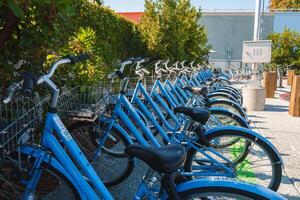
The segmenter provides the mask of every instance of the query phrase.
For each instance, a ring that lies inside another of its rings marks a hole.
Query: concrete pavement
[[[292,117],[288,114],[288,110],[289,102],[279,98],[280,95],[289,92],[291,88],[286,86],[285,88],[281,88],[276,91],[275,99],[266,99],[266,107],[265,111],[248,112],[250,115],[253,122],[252,125],[256,127],[255,129],[269,139],[275,146],[279,152],[283,160],[285,168],[284,169],[282,182],[278,192],[283,195],[287,198],[293,200],[300,200],[300,117]]]

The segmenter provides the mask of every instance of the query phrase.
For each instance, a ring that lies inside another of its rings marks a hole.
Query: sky
[[[197,6],[195,7],[200,7],[204,10],[223,9],[239,9],[254,10],[255,8],[255,0],[191,0],[192,5]],[[117,11],[118,12],[140,12],[144,10],[144,0],[104,0],[104,4]],[[267,4],[269,0],[265,0],[265,4]]]

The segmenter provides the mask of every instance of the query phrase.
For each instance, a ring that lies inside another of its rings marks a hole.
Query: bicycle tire
[[[81,200],[80,195],[71,181],[63,174],[57,170],[48,163],[42,162],[41,166],[44,170],[39,180],[36,191],[34,191],[37,199],[41,199],[43,197],[47,196],[47,199],[63,199],[67,198],[71,200]],[[0,190],[0,200],[10,200],[21,199],[21,196],[19,197],[14,196],[13,192],[19,193],[17,195],[22,195],[23,193],[22,187],[23,187],[22,183],[18,183],[21,176],[26,176],[18,170],[17,157],[17,153],[12,153],[9,158],[9,160],[1,161],[0,170],[0,175],[1,179],[0,184],[1,185]],[[32,165],[34,161],[34,157],[28,157],[31,155],[26,155],[21,153],[21,157]],[[55,187],[53,178],[49,177],[51,174],[60,179],[57,181],[58,187],[52,188]],[[8,194],[13,198],[5,197],[2,189],[5,189],[5,194]],[[10,182],[11,183],[4,182],[4,180],[9,181],[10,177],[14,183]],[[44,194],[38,194],[41,190]],[[66,187],[70,188],[67,191]],[[14,191],[9,191],[10,188]],[[5,187],[4,184],[9,185]],[[48,172],[47,174],[44,172]],[[69,193],[66,192],[69,191]]]
[[[212,186],[208,187],[209,186],[206,187],[198,188],[187,190],[183,192],[180,192],[179,195],[182,199],[186,200],[197,199],[204,199],[202,200],[215,199],[210,197],[212,197],[217,194],[220,194],[227,195],[222,198],[218,197],[217,195],[216,199],[222,199],[227,196],[227,198],[231,199],[235,199],[236,198],[240,200],[244,199],[249,200],[271,200],[271,199],[265,196],[263,196],[258,192],[242,189],[244,188],[234,188],[223,186]]]
[[[222,115],[226,117],[230,118],[236,123],[234,124],[225,124],[223,125],[237,126],[247,128],[249,128],[249,124],[240,116],[236,114],[229,111],[227,111],[223,109],[222,110],[216,109],[209,109],[210,113],[210,115],[214,116],[215,115]]]
[[[266,153],[270,161],[272,169],[272,178],[268,186],[268,188],[274,191],[277,191],[280,185],[282,177],[282,166],[280,160],[279,158],[278,160],[277,152],[270,146],[264,141],[252,135],[250,135],[245,132],[234,130],[222,130],[214,132],[210,134],[206,135],[206,139],[211,142],[214,138],[217,138],[221,136],[234,136],[243,138],[247,138],[251,143],[252,144],[258,144]],[[193,148],[190,148],[187,153],[187,157],[186,161],[184,165],[184,170],[188,172],[192,172],[192,165],[194,157],[198,151]],[[233,164],[236,166],[241,163],[241,160],[240,160]],[[249,153],[250,152],[244,152],[243,154],[247,157]],[[244,157],[243,160],[245,159]]]
[[[238,94],[241,94],[239,90],[231,85],[227,85],[220,88],[229,89],[234,91]]]
[[[242,119],[242,117],[236,114],[229,111],[223,110],[213,109],[215,110],[210,110],[210,117],[207,123],[205,124],[209,124],[210,122],[210,120],[214,120],[213,118],[214,116],[218,116],[222,115],[233,120],[234,121],[229,124],[222,124],[225,126],[237,126],[245,128],[249,128],[249,126],[246,121]],[[239,140],[238,138],[232,140],[222,144],[225,148],[226,147],[236,144]],[[214,144],[210,144],[213,146],[214,148]]]
[[[223,91],[221,90],[227,91],[233,93],[238,96],[241,96],[241,93],[235,88],[231,86],[222,86],[224,87],[217,88],[214,90],[212,91]]]
[[[229,80],[221,79],[217,81],[219,83],[224,86],[231,85],[231,82]]]
[[[212,93],[219,92],[225,93],[230,95],[236,99],[240,102],[240,105],[244,104],[243,103],[243,99],[241,95],[241,94],[236,93],[234,90],[231,90],[227,88],[221,88],[217,89],[213,91],[212,92]]]
[[[240,115],[244,118],[246,119],[247,118],[246,113],[242,110],[241,106],[240,106],[234,102],[232,102],[224,100],[220,100],[216,101],[208,101],[207,104],[208,107],[219,107],[228,108],[230,110],[235,111],[235,113]]]
[[[112,167],[105,167],[105,162],[101,161],[101,157],[97,159],[96,163],[92,164],[96,166],[94,166],[95,170],[103,182],[107,186],[114,186],[120,184],[130,176],[133,170],[134,166],[134,159],[124,153],[124,150],[130,143],[123,135],[119,130],[114,127],[113,126],[111,134],[115,139],[115,141],[108,140],[108,143],[105,142],[106,147],[102,147],[102,153],[106,153],[103,156],[108,158],[106,164],[108,164]],[[91,153],[95,152],[100,143],[97,141],[99,133],[92,131],[98,125],[93,122],[87,121],[77,121],[69,126],[68,129],[73,137],[79,145],[83,151],[83,152],[91,162],[92,158],[93,160]],[[82,148],[83,141],[78,140],[76,136],[76,131],[84,128],[90,130],[89,134],[90,136],[90,142],[86,148],[90,148],[92,152],[85,152],[85,148]],[[120,149],[119,152],[113,151],[109,149],[112,145],[117,146],[112,142],[115,142],[117,137],[118,146],[120,141],[124,144],[124,148]],[[113,166],[118,166],[118,176],[113,177],[113,173],[117,170],[113,170]],[[99,123],[99,129],[104,130],[103,123]],[[120,170],[120,167],[123,167],[123,170]]]

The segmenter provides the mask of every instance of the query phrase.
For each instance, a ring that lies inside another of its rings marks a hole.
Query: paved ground
[[[281,88],[276,91],[276,97],[273,99],[266,99],[266,110],[258,112],[249,112],[259,131],[270,140],[276,147],[280,153],[282,157],[285,167],[282,183],[278,192],[283,195],[289,199],[300,199],[300,117],[292,117],[288,114],[288,110],[289,102],[279,99],[279,95],[286,92],[290,90],[289,86],[284,88]]]
[[[266,99],[266,107],[265,111],[258,111],[248,112],[250,115],[253,122],[252,125],[255,130],[259,132],[270,140],[275,146],[279,152],[283,160],[285,168],[284,169],[282,182],[278,192],[283,195],[287,198],[293,200],[300,200],[300,117],[292,117],[288,114],[289,104],[289,98],[281,98],[287,96],[288,96],[291,89],[288,85],[287,87],[284,80],[284,88],[278,88],[275,95],[275,98],[270,98]],[[245,86],[243,82],[238,82],[240,83],[236,83],[237,87],[241,87]]]

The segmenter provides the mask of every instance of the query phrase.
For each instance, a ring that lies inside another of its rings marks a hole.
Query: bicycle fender
[[[119,124],[115,123],[114,123],[113,127],[115,128],[122,133],[122,134],[130,144],[133,144],[133,142],[129,135]]]
[[[224,99],[220,100],[221,99],[209,99],[208,104],[208,106],[210,106],[214,103],[217,102],[221,103],[223,102],[228,104],[229,105],[235,106],[239,107],[244,116],[247,116],[246,112],[244,110],[240,105],[233,101]]]
[[[56,158],[52,156],[41,149],[30,147],[32,146],[22,146],[20,149],[20,153],[36,158],[37,158],[44,152],[45,154],[44,158],[43,156],[43,161],[64,175],[69,180],[73,183],[73,179],[72,178],[61,165],[56,159]],[[87,200],[87,199],[80,191],[79,193],[82,200]],[[75,187],[77,186],[75,185],[74,185]],[[77,188],[78,190],[80,189],[78,188]]]
[[[43,161],[44,162],[50,165],[65,175],[67,175],[68,174],[61,165],[56,159],[56,158],[52,156],[47,153],[46,152],[46,156],[44,156]],[[30,146],[23,146],[22,148],[21,146],[20,152],[24,154],[28,155],[32,157],[38,158],[41,154],[43,151],[43,150],[35,148],[33,148]]]
[[[207,95],[208,98],[214,98],[214,97],[219,95],[229,99],[230,100],[238,104],[240,103],[239,99],[237,99],[232,95],[224,92],[216,91],[217,92],[212,92],[212,93]]]
[[[205,191],[205,188],[210,187],[220,187],[225,188],[223,187],[228,187],[228,190],[233,189],[239,189],[241,188],[252,193],[255,189],[255,193],[259,194],[271,200],[284,200],[286,199],[273,191],[261,186],[249,183],[237,181],[234,179],[232,179],[224,177],[212,177],[208,178],[203,178],[185,182],[177,185],[176,190],[178,193],[183,192],[188,190],[199,189],[203,188],[203,191]]]

